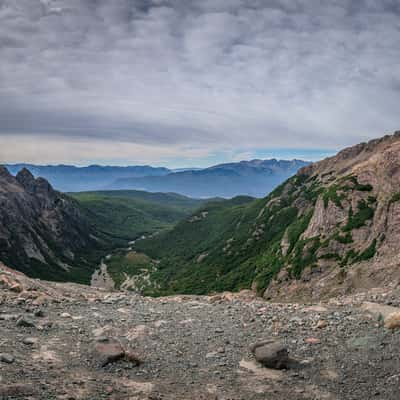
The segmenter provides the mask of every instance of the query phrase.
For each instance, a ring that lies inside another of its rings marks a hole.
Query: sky
[[[400,1],[395,0],[17,0],[0,0],[0,163],[29,162],[39,164],[149,164],[173,167],[199,166],[251,158],[298,158],[317,160],[344,147],[400,129]]]

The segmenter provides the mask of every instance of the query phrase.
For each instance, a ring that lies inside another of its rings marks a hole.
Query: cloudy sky
[[[137,164],[142,163],[180,167],[259,157],[302,158],[317,159],[345,146],[400,129],[400,0],[15,0],[0,0],[0,162]]]

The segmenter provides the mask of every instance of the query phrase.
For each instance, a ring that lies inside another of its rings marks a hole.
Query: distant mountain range
[[[16,164],[12,165],[5,165],[11,174],[15,175],[24,168],[28,169],[35,177],[42,177],[49,181],[55,189],[65,192],[74,192],[92,190],[101,190],[113,184],[116,180],[124,178],[134,178],[148,176],[160,176],[165,175],[171,172],[169,169],[160,167],[142,166],[129,166],[125,167],[92,165],[87,167],[79,167],[68,165],[43,165],[21,164]]]
[[[112,189],[136,189],[160,192],[174,192],[188,196],[200,198],[217,196],[229,198],[239,195],[245,195],[257,197],[264,196],[289,177],[296,173],[298,169],[308,165],[310,163],[299,160],[272,160],[256,160],[233,163],[221,164],[200,170],[191,170],[172,173],[162,176],[150,176],[126,178],[120,178],[107,188]]]
[[[55,189],[65,192],[95,191],[102,190],[143,190],[153,192],[172,192],[196,198],[221,197],[229,198],[238,195],[247,195],[257,197],[261,197],[267,194],[276,186],[295,173],[299,169],[310,163],[299,160],[272,160],[256,160],[216,165],[205,169],[193,168],[171,170],[167,168],[147,166],[129,166],[125,167],[92,165],[87,167],[79,167],[67,165],[41,165],[23,164],[5,165],[10,173],[14,175],[24,168],[28,170],[36,177],[42,177],[49,181]]]

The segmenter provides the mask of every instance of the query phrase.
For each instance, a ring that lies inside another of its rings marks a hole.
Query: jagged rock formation
[[[81,214],[74,201],[62,194],[54,190],[46,180],[42,178],[35,179],[27,169],[22,169],[14,178],[6,168],[0,166],[0,260],[34,277],[44,277],[52,279],[69,279],[69,275],[74,275],[75,280],[84,269],[83,260],[79,259],[76,253],[88,246],[92,246],[96,241],[91,235],[89,225]]]
[[[207,293],[211,291],[238,290],[251,287],[267,298],[281,299],[305,297],[319,298],[364,288],[400,284],[400,252],[398,246],[400,239],[400,131],[393,134],[345,149],[335,156],[303,168],[264,199],[240,204],[236,201],[207,205],[195,215],[207,215],[202,219],[191,219],[180,224],[171,232],[150,240],[138,243],[135,247],[153,258],[162,260],[157,271],[151,278],[161,284],[162,293],[181,292]],[[201,254],[206,255],[198,261]]]

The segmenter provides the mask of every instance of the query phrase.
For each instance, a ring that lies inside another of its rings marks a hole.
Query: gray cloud
[[[108,147],[115,152],[108,158],[116,161],[121,153],[116,143],[131,148],[131,158],[138,158],[146,147],[148,160],[188,155],[204,157],[211,152],[279,147],[304,148],[336,148],[397,129],[400,80],[400,3],[396,0],[228,0],[0,0],[0,160],[17,161],[34,159],[39,140],[59,155],[62,142],[66,160],[93,159],[97,154],[81,151],[77,159],[73,153],[77,143],[92,141],[104,158]],[[10,146],[20,147],[20,151],[10,150]],[[188,149],[197,149],[194,153],[185,153]],[[122,152],[125,160],[130,155]]]

